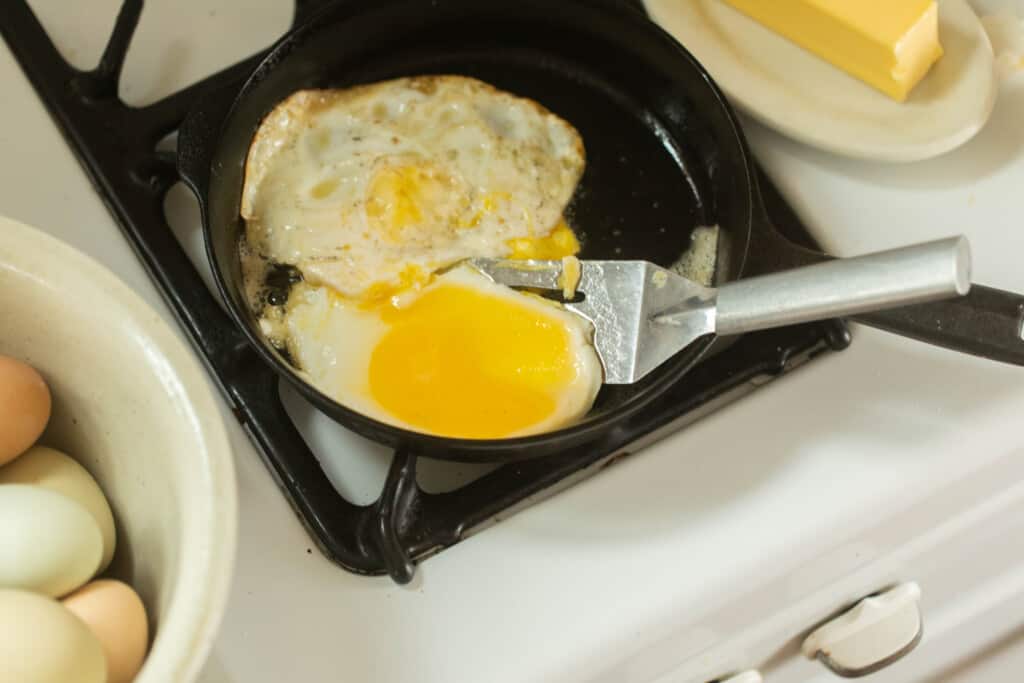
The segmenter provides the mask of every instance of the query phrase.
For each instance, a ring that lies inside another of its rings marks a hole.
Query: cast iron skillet
[[[703,68],[675,40],[635,10],[610,0],[381,0],[375,3],[344,2],[330,7],[280,40],[241,88],[207,94],[190,115],[179,133],[179,171],[199,199],[208,253],[219,288],[230,311],[260,354],[320,409],[344,425],[376,441],[427,456],[462,461],[511,461],[556,453],[600,435],[659,396],[698,362],[716,340],[709,336],[696,342],[635,386],[604,386],[592,411],[579,424],[554,432],[519,439],[465,440],[436,437],[396,428],[351,410],[319,392],[299,376],[285,358],[264,340],[244,297],[237,248],[244,226],[239,216],[243,169],[251,139],[263,117],[280,101],[302,87],[340,87],[409,75],[454,73],[477,77],[505,90],[537,100],[578,128],[587,148],[587,169],[568,213],[583,242],[582,258],[646,259],[667,267],[687,249],[695,226],[718,224],[721,236],[714,282],[734,280],[755,264],[757,271],[803,264],[826,258],[786,242],[767,224],[742,134],[731,110]],[[927,332],[897,316],[888,326],[921,338]],[[765,251],[784,255],[779,263],[756,263]],[[776,241],[772,250],[756,240]]]

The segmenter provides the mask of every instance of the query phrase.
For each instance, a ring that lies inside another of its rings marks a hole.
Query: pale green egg
[[[2,484],[0,488],[0,566],[0,589],[7,588],[32,591],[54,597],[63,596],[89,581],[99,568],[103,553],[103,539],[98,525],[86,508],[68,497],[40,487],[18,484]]]

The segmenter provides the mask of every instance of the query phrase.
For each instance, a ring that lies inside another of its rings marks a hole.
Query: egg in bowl
[[[476,439],[507,438],[554,430],[575,422],[589,411],[603,379],[589,323],[552,301],[504,287],[459,262],[472,257],[560,258],[576,254],[581,247],[564,214],[585,167],[584,146],[576,129],[535,102],[506,93],[478,80],[457,76],[403,78],[341,90],[300,90],[278,105],[262,122],[248,154],[241,212],[247,227],[240,251],[247,295],[264,333],[321,392],[352,409],[389,424],[439,436]],[[269,294],[267,283],[283,266],[290,275],[288,291]]]

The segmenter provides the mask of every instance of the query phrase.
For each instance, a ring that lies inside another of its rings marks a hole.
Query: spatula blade
[[[698,338],[714,331],[714,291],[646,261],[587,261],[579,261],[579,278],[574,290],[582,294],[582,301],[564,302],[565,307],[590,321],[593,325],[594,345],[603,365],[606,384],[633,384],[641,379]],[[565,289],[562,261],[528,260],[474,259],[470,264],[497,282],[514,288],[559,291]]]

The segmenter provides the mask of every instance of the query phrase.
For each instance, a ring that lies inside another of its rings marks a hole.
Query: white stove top
[[[580,485],[492,527],[423,564],[412,587],[399,588],[386,578],[360,578],[336,568],[318,553],[229,411],[223,411],[235,444],[240,493],[240,541],[235,583],[222,633],[202,679],[204,683],[296,680],[453,681],[690,680],[715,666],[739,668],[766,631],[813,625],[823,614],[811,599],[828,593],[841,603],[873,589],[878,576],[902,578],[901,552],[956,532],[948,520],[1024,496],[1023,372],[857,327],[852,348],[811,364]],[[847,161],[797,145],[748,122],[752,147],[791,202],[830,252],[852,254],[962,232],[973,242],[976,282],[1024,292],[1024,125],[1024,71],[1005,81],[991,124],[969,145],[938,160],[901,167]],[[172,318],[8,51],[0,48],[0,81],[6,85],[0,140],[0,212],[51,232],[109,265],[163,314]],[[150,0],[128,59],[122,91],[131,104],[151,101],[268,43],[289,21],[288,3],[280,0]],[[31,3],[76,66],[93,65],[117,12],[118,0],[77,3],[36,0]],[[288,401],[307,433],[318,432],[360,477],[345,480],[356,503],[375,499],[387,460],[351,436],[344,442],[324,418],[308,415],[299,399]],[[180,187],[170,201],[190,250],[199,258],[198,220]]]

